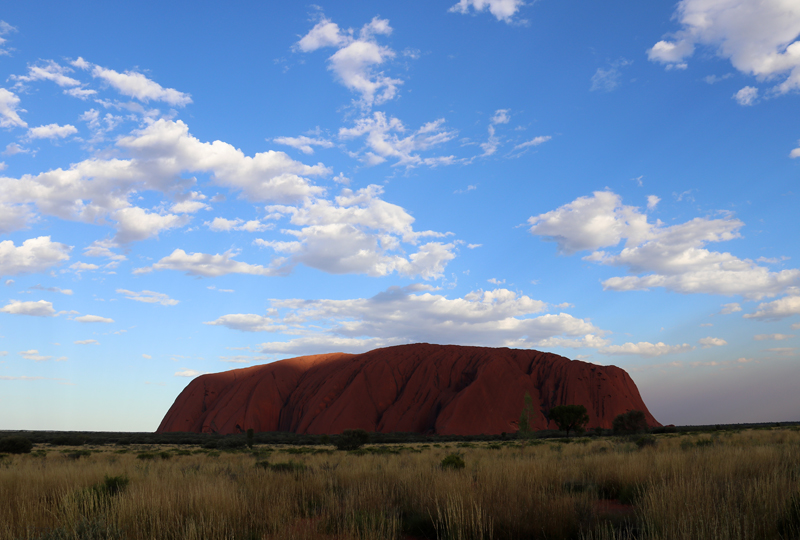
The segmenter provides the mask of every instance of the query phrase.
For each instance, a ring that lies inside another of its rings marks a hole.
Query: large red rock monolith
[[[555,405],[574,404],[585,405],[590,417],[588,428],[610,428],[614,417],[630,410],[643,410],[650,426],[660,425],[649,412],[630,376],[618,367],[596,365],[533,350],[422,344],[411,344],[378,349],[357,355],[338,353],[292,358],[268,364],[196,377],[181,393],[162,421],[157,432],[210,432],[224,434],[239,433],[251,428],[258,432],[277,431],[317,434],[332,434],[356,428],[374,432],[414,432],[449,435],[497,434],[516,431],[525,393],[530,394],[537,414],[533,422],[534,429],[556,429],[555,423],[546,421],[545,413]]]

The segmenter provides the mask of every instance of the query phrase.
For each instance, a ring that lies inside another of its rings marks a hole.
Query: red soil
[[[538,414],[532,423],[534,429],[557,429],[553,422],[548,423],[543,414],[555,405],[584,404],[590,416],[589,428],[609,428],[616,415],[635,409],[644,411],[650,427],[660,425],[648,411],[633,381],[625,371],[614,366],[600,366],[532,350],[414,344],[378,349],[357,355],[338,353],[293,358],[268,364],[197,377],[180,394],[158,428],[158,432],[210,432],[228,434],[248,430],[323,434],[358,428],[376,432],[413,432],[460,435],[491,434],[516,431],[525,392],[529,393]]]

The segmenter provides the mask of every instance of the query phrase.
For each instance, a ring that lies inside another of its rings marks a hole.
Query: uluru
[[[650,427],[660,426],[645,405],[633,380],[624,370],[614,366],[602,366],[533,350],[428,344],[422,343],[381,348],[360,354],[333,353],[292,358],[256,366],[200,376],[191,381],[178,397],[162,421],[157,432],[197,432],[227,434],[240,433],[251,428],[258,432],[290,432],[304,434],[335,434],[347,429],[362,429],[372,432],[412,432],[446,435],[471,435],[515,432],[526,392],[531,396],[536,413],[532,423],[533,429],[556,429],[555,423],[547,420],[547,413],[554,405],[585,405],[590,418],[587,428],[610,428],[615,417],[630,410],[643,410]]]

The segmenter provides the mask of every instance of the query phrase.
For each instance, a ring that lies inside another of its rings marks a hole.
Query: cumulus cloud
[[[113,319],[95,315],[85,315],[83,316],[75,317],[74,321],[75,320],[82,323],[113,323],[114,321]]]
[[[69,259],[69,253],[72,248],[63,244],[51,241],[50,236],[42,236],[25,240],[18,248],[11,239],[0,242],[0,275],[8,276],[22,274],[42,272],[60,263]]]
[[[452,12],[465,14],[469,13],[471,8],[476,12],[481,12],[487,10],[499,21],[509,23],[513,22],[515,15],[521,7],[525,5],[524,0],[460,0],[457,4],[453,5],[448,12]]]
[[[583,259],[609,266],[626,267],[631,276],[613,277],[602,282],[604,289],[619,291],[642,290],[657,287],[683,293],[738,294],[754,299],[780,294],[800,281],[800,270],[794,269],[773,272],[749,259],[741,259],[729,253],[711,251],[705,248],[707,243],[727,241],[740,237],[739,230],[745,223],[730,216],[717,219],[695,218],[685,223],[667,226],[660,222],[650,223],[638,208],[623,205],[619,196],[609,191],[595,192],[592,197],[582,197],[553,211],[529,218],[531,233],[557,243],[561,253],[570,254],[584,250],[595,250]],[[624,239],[626,245],[617,253],[609,253],[598,249],[617,247]]]
[[[19,117],[19,112],[25,112],[19,106],[20,100],[14,93],[4,88],[0,88],[0,127],[4,128],[23,127],[27,127],[27,123]]]
[[[730,314],[742,311],[742,309],[739,303],[728,303],[723,305],[719,313],[724,315],[726,314]]]
[[[671,354],[676,354],[688,352],[695,348],[691,345],[687,344],[673,345],[668,345],[662,342],[655,343],[643,342],[635,343],[629,342],[622,345],[613,345],[597,349],[601,354],[610,355],[636,355],[646,357],[654,357]]]
[[[74,341],[74,344],[83,345],[99,345],[98,341],[94,339],[89,339],[85,340],[80,340]]]
[[[211,230],[217,232],[227,232],[233,230],[252,232],[260,232],[273,228],[273,224],[265,224],[258,220],[250,220],[245,222],[244,220],[237,218],[233,219],[233,220],[221,217],[217,217],[210,222],[203,223]]]
[[[793,338],[796,336],[792,335],[782,334],[777,333],[775,334],[759,334],[754,336],[754,340],[760,341],[767,340],[774,340],[779,341]]]
[[[63,138],[76,133],[78,130],[73,126],[68,124],[63,126],[56,124],[49,124],[29,129],[27,135],[28,139],[38,139],[45,138],[52,139]]]
[[[45,356],[40,354],[38,350],[32,349],[33,350],[20,351],[19,355],[28,360],[31,360],[37,362],[52,360],[54,358],[51,356]],[[63,357],[56,358],[55,361],[63,361],[68,359],[62,356]]]
[[[116,292],[123,295],[127,298],[135,301],[147,303],[156,303],[166,306],[178,305],[179,301],[171,298],[166,294],[145,290],[138,292],[122,289],[117,289]]]
[[[758,89],[750,86],[746,86],[741,89],[735,93],[732,97],[736,100],[739,105],[746,106],[750,106],[755,104],[758,98]]]
[[[21,301],[11,299],[7,305],[0,309],[1,312],[18,315],[23,315],[44,317],[48,317],[56,315],[55,311],[52,303],[43,300],[35,301]]]
[[[207,323],[243,331],[260,331],[298,334],[297,338],[287,342],[264,343],[260,352],[301,353],[337,350],[357,352],[380,346],[411,342],[456,343],[468,345],[501,346],[526,348],[547,346],[548,340],[563,338],[556,346],[591,347],[608,344],[601,337],[606,333],[587,321],[565,313],[543,314],[548,308],[547,303],[504,289],[474,291],[461,298],[450,299],[443,295],[429,293],[426,286],[416,285],[408,287],[393,287],[372,297],[342,300],[270,300],[270,309],[265,315],[249,314],[230,314]]]
[[[2,37],[9,33],[16,31],[16,28],[4,21],[0,20],[0,56],[9,55],[12,49],[7,46],[7,38]]]
[[[653,195],[649,195],[647,198],[647,208],[650,210],[655,209],[655,208],[661,200],[658,196]]]
[[[782,0],[682,0],[677,4],[676,17],[682,27],[676,33],[657,43],[648,52],[648,59],[663,63],[670,67],[685,67],[687,59],[692,56],[698,45],[710,46],[720,57],[729,59],[734,67],[743,73],[755,76],[761,80],[772,79],[783,79],[772,91],[782,93],[800,89],[800,42],[797,38],[800,33],[800,5],[795,2]]]
[[[707,338],[702,338],[697,342],[704,347],[702,348],[707,348],[727,345],[727,343],[724,339],[712,337],[705,337]]]
[[[44,287],[38,284],[27,288],[30,290],[37,290],[49,292],[53,292],[62,294],[67,295],[72,295],[73,291],[70,289],[63,289],[56,287]]]
[[[309,155],[314,153],[313,146],[319,146],[323,148],[330,148],[334,146],[333,142],[320,138],[313,138],[305,136],[299,137],[279,137],[272,139],[275,143],[286,145],[297,149],[304,153]]]
[[[65,219],[91,223],[116,222],[118,244],[154,237],[164,230],[185,226],[191,216],[149,210],[133,205],[130,200],[134,194],[151,191],[179,198],[179,202],[173,207],[175,212],[186,212],[199,209],[199,205],[186,202],[202,200],[200,194],[186,191],[196,180],[185,178],[185,172],[210,172],[213,183],[240,192],[243,197],[253,202],[292,203],[322,193],[323,189],[313,185],[302,175],[313,176],[328,174],[329,170],[321,164],[308,166],[291,159],[283,152],[270,151],[249,156],[225,142],[203,143],[189,134],[188,127],[184,122],[161,119],[116,141],[117,149],[129,155],[130,159],[112,158],[107,159],[91,158],[71,165],[69,169],[57,169],[16,179],[0,177],[0,207],[21,211],[33,204],[41,213]]]
[[[159,84],[140,73],[132,71],[121,73],[95,65],[92,71],[92,76],[102,80],[122,94],[146,103],[150,101],[161,101],[173,106],[182,107],[192,102],[190,95],[170,88],[164,88]]]
[[[791,295],[769,302],[759,304],[757,311],[753,313],[745,314],[743,318],[766,320],[777,320],[796,315],[800,315],[800,294],[797,290],[793,290]]]
[[[420,153],[451,140],[457,136],[457,131],[445,129],[443,118],[425,124],[415,131],[409,133],[407,129],[399,119],[389,116],[382,112],[376,112],[370,117],[364,117],[357,120],[354,126],[349,128],[340,128],[338,136],[344,141],[364,137],[366,149],[357,154],[367,165],[376,165],[390,159],[395,160],[395,165],[408,167],[448,165],[457,162],[455,156],[436,156],[422,157]]]
[[[798,148],[793,149],[790,153],[790,158],[796,158],[800,157],[800,146],[796,147]]]
[[[26,75],[13,75],[9,78],[22,82],[31,82],[45,80],[50,81],[62,87],[72,87],[81,85],[80,81],[66,75],[73,71],[71,68],[62,66],[51,60],[45,62],[41,62],[35,65],[28,65],[28,71]]]
[[[237,253],[233,251],[229,251],[222,254],[188,253],[181,249],[176,249],[168,256],[163,258],[151,266],[133,271],[139,274],[148,272],[152,270],[173,270],[186,272],[186,274],[204,277],[216,277],[234,273],[267,276],[279,275],[283,272],[277,268],[250,264],[234,260]]]
[[[192,378],[196,377],[200,375],[206,374],[207,373],[191,369],[185,368],[180,368],[182,369],[173,375],[180,377],[188,377]]]
[[[414,231],[412,225],[415,219],[402,208],[381,199],[382,190],[381,186],[372,185],[357,191],[345,189],[334,200],[318,199],[310,200],[300,207],[273,206],[266,209],[274,214],[289,216],[290,223],[298,228],[284,228],[282,232],[293,237],[293,241],[255,240],[256,244],[287,256],[285,266],[290,267],[299,263],[334,274],[352,273],[381,276],[396,272],[409,276],[421,276],[427,279],[441,276],[446,264],[455,257],[455,243],[429,242],[419,245],[422,239],[450,235],[431,231]],[[415,252],[406,257],[401,254],[403,242],[418,247]]]
[[[328,58],[328,67],[339,82],[352,91],[360,95],[359,104],[365,108],[388,101],[396,97],[401,80],[390,78],[377,68],[397,55],[391,48],[379,45],[376,39],[377,35],[390,35],[392,31],[388,20],[376,18],[362,27],[357,36],[352,29],[344,30],[325,17],[295,44],[295,50],[308,53],[318,49],[332,47],[338,50]]]

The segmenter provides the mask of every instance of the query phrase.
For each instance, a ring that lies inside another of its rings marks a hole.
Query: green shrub
[[[460,454],[450,454],[441,461],[440,466],[443,470],[451,469],[456,470],[465,468],[466,464]]]
[[[255,463],[255,467],[276,472],[287,473],[299,473],[305,471],[306,467],[303,463],[293,461],[292,459],[287,462],[281,462],[271,463],[267,461],[263,461]]]
[[[221,454],[219,451],[211,451],[207,453],[207,456],[211,458],[219,458]]]
[[[636,444],[639,449],[643,449],[649,447],[653,447],[653,448],[657,446],[657,440],[654,436],[650,435],[645,435],[640,437],[636,440]]]
[[[109,495],[113,496],[123,492],[127,487],[130,481],[128,477],[124,475],[114,476],[105,475],[103,484],[101,484],[105,492]]]
[[[92,452],[88,450],[79,450],[72,452],[67,452],[66,457],[70,459],[77,460],[83,457],[85,457],[90,456]]]
[[[623,434],[632,434],[647,431],[648,427],[646,421],[646,417],[644,412],[639,410],[633,410],[619,415],[614,419],[612,424],[614,434],[618,435]]]
[[[166,451],[161,451],[163,452],[159,452],[158,456],[162,459],[169,459],[173,456],[172,455],[170,452]]]
[[[21,436],[13,435],[0,439],[0,453],[19,454],[30,453],[33,447],[33,443],[29,440]]]
[[[136,457],[137,459],[145,461],[146,460],[151,460],[155,459],[156,455],[154,453],[148,452],[142,452],[144,453],[139,453]]]
[[[338,436],[334,444],[338,450],[351,451],[360,448],[369,442],[369,435],[365,430],[359,429],[355,429],[351,430],[344,430],[341,435]]]

